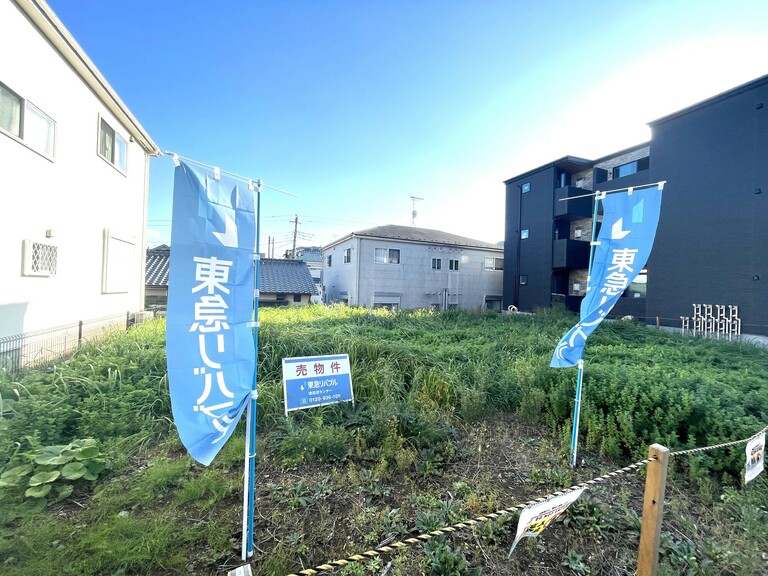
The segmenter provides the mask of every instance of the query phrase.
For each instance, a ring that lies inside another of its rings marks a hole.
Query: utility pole
[[[291,258],[294,259],[296,258],[296,251],[297,231],[299,223],[298,217],[299,216],[295,215],[295,219],[288,222],[294,224],[293,242],[293,246],[291,254]]]
[[[415,209],[415,202],[418,201],[425,200],[422,198],[414,196],[410,196],[410,197],[412,201],[412,218],[411,225],[414,226],[415,224],[415,218],[417,215],[417,213]]]

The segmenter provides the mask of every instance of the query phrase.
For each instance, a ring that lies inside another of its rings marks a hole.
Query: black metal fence
[[[104,337],[116,331],[126,330],[135,324],[139,324],[154,316],[151,311],[128,312],[124,314],[88,320],[81,320],[75,323],[47,329],[15,335],[0,337],[0,370],[16,375],[24,369],[44,367],[71,354],[79,348],[83,343]]]

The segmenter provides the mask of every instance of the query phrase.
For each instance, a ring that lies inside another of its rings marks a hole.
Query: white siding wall
[[[501,298],[503,270],[484,270],[484,260],[487,255],[502,259],[502,251],[454,247],[388,240],[361,238],[346,241],[324,251],[324,256],[333,255],[332,268],[327,268],[327,259],[324,264],[324,284],[327,290],[328,302],[335,302],[345,298],[343,294],[349,294],[349,304],[371,307],[378,303],[387,304],[397,303],[400,309],[428,308],[442,303],[444,290],[448,289],[448,304],[455,303],[462,309],[476,309],[484,307],[486,296]],[[374,262],[375,248],[400,249],[400,264],[383,264]],[[343,253],[345,248],[353,246],[351,264],[343,264]],[[432,270],[432,258],[441,258],[441,270]],[[450,259],[459,260],[459,271],[449,270]],[[359,265],[359,281],[357,271]]]
[[[128,133],[13,3],[0,1],[0,82],[35,105],[56,122],[55,158],[52,162],[0,131],[0,254],[3,270],[0,288],[0,336],[56,326],[81,319],[85,320],[142,308],[146,153],[138,144],[130,142]],[[134,243],[134,247],[121,272],[130,279],[127,293],[102,294],[103,235],[105,227]],[[22,242],[24,238],[58,247],[57,273],[55,277],[22,277]],[[122,174],[97,154],[98,123],[100,115],[128,142],[127,175]],[[52,230],[53,238],[46,238],[46,230]]]
[[[323,251],[323,270],[322,281],[324,296],[327,303],[339,302],[345,300],[351,305],[365,305],[358,301],[357,286],[357,267],[359,247],[359,239],[353,238]],[[346,249],[350,249],[350,263],[344,263],[344,254]],[[328,266],[328,256],[332,258],[331,267]]]

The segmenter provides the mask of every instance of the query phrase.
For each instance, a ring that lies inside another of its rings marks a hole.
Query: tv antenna
[[[417,215],[417,211],[415,209],[415,202],[424,200],[423,198],[414,196],[410,196],[410,197],[412,201],[412,218],[411,225],[414,226],[415,224],[415,219]]]

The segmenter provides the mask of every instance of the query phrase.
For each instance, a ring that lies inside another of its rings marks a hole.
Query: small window
[[[20,140],[31,149],[50,159],[54,158],[55,122],[38,108],[0,83],[0,130],[4,131]]]
[[[44,276],[46,277],[56,276],[57,266],[57,247],[53,245],[49,245],[31,241],[32,240],[24,240],[22,245],[23,249],[23,253],[22,257],[23,265],[22,276]]]
[[[449,260],[449,269],[452,271],[458,271],[459,269],[459,260],[457,259],[453,259]]]
[[[431,268],[434,270],[441,270],[441,259],[439,258],[432,258],[431,264]]]
[[[22,138],[22,134],[21,130],[22,124],[22,116],[23,100],[17,95],[0,83],[0,128],[18,138]]]
[[[293,296],[293,302],[296,303],[301,303],[302,299],[302,295],[299,293],[294,293]]]
[[[332,255],[328,255],[330,256],[327,256],[327,267],[332,267]]]
[[[351,261],[351,248],[348,248],[344,250],[343,257],[343,262],[346,263],[350,263]]]
[[[529,182],[527,182],[521,185],[521,191],[522,193],[526,193],[530,192],[531,188],[531,183]]]
[[[529,236],[529,229],[525,229],[521,230],[521,239],[527,239]]]
[[[126,172],[127,164],[127,142],[101,117],[99,131],[99,143],[98,152],[100,156],[109,162],[122,172]]]
[[[374,261],[375,263],[388,264],[400,264],[400,249],[375,248]]]
[[[527,285],[528,283],[528,276],[526,275],[521,275],[519,281],[520,285]]]
[[[619,178],[637,173],[637,172],[649,169],[649,157],[646,157],[614,167],[612,171],[612,178]]]
[[[503,270],[503,258],[491,257],[485,257],[484,262],[484,266],[485,270]]]

